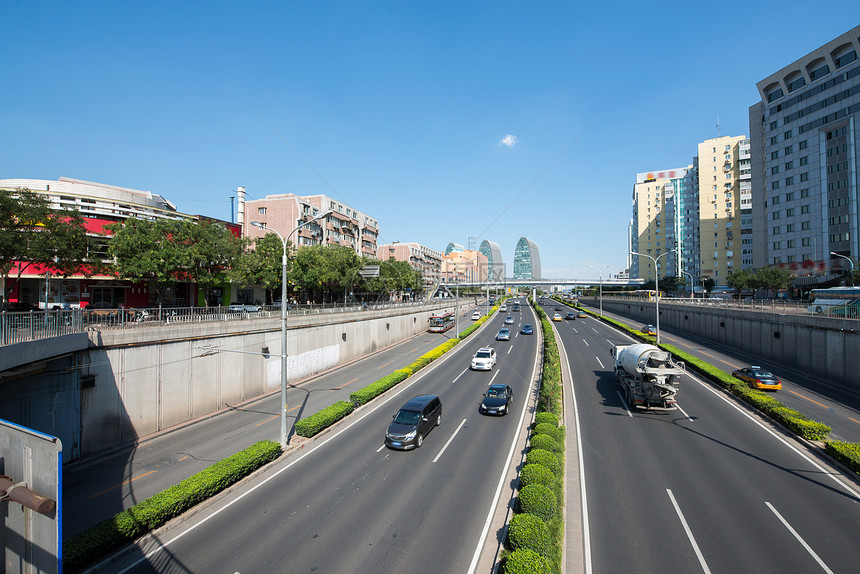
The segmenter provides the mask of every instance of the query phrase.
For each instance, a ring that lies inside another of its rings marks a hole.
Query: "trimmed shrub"
[[[860,473],[860,444],[841,441],[827,441],[825,444],[825,450],[833,457],[847,466],[855,472]]]
[[[542,464],[531,463],[524,466],[520,474],[520,484],[519,488],[523,489],[528,486],[538,484],[546,486],[551,486],[558,480],[549,468]]]
[[[538,434],[531,437],[530,442],[530,449],[541,449],[556,453],[560,451],[560,447],[555,438],[546,434]]]
[[[262,441],[218,462],[175,485],[94,526],[64,542],[64,568],[70,571],[80,569],[105,555],[114,549],[141,536],[150,530],[160,527],[168,521],[240,480],[258,468],[278,457],[281,452],[279,444],[272,441]]]
[[[295,432],[300,436],[308,438],[313,436],[351,413],[355,407],[354,403],[343,401],[339,401],[295,423]]]
[[[364,404],[401,382],[410,376],[410,371],[404,369],[400,369],[383,377],[361,389],[355,392],[350,394],[350,400],[356,407]]]
[[[547,526],[540,518],[534,515],[524,513],[513,516],[508,526],[507,536],[508,544],[512,550],[515,550],[524,548],[529,549],[543,556],[547,556],[549,552],[552,543]]]
[[[540,464],[546,467],[557,477],[561,477],[562,465],[560,461],[559,456],[555,453],[541,449],[535,449],[529,451],[526,455],[526,464]]]
[[[554,494],[550,488],[544,485],[538,484],[533,484],[521,489],[517,499],[519,512],[530,514],[537,516],[544,521],[548,521],[555,516],[558,508],[558,503]]]
[[[542,434],[547,435],[559,442],[563,439],[565,430],[549,423],[540,423],[535,426],[533,430],[533,435]]]
[[[553,570],[548,560],[532,550],[525,548],[513,551],[507,558],[504,563],[503,567],[506,574],[553,574]]]
[[[553,426],[558,427],[559,423],[558,417],[554,414],[550,412],[540,412],[535,415],[535,424],[548,423],[552,424]]]

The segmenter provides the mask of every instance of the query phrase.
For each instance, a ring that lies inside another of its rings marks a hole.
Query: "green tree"
[[[684,279],[676,276],[668,276],[668,275],[660,279],[659,284],[662,292],[673,293],[683,289],[685,285]]]
[[[197,223],[187,222],[181,228],[184,237],[177,238],[177,243],[184,246],[184,272],[188,279],[206,289],[222,285],[226,282],[248,285],[253,282],[246,264],[247,260],[246,247],[248,243],[246,239],[235,237],[223,223],[204,219]],[[204,298],[205,303],[208,307],[208,300]]]
[[[716,283],[714,279],[710,277],[707,277],[703,282],[703,289],[704,287],[706,293],[709,295],[711,291],[714,287]]]
[[[787,288],[791,275],[788,271],[779,267],[772,266],[756,270],[754,277],[755,286],[774,291],[773,292],[774,297],[776,297],[778,290]]]
[[[259,284],[266,289],[268,298],[271,302],[271,293],[281,288],[283,267],[283,244],[280,238],[274,233],[269,233],[255,240],[253,249],[244,260],[248,263],[247,275],[249,283]],[[288,254],[291,245],[288,241]],[[288,270],[291,262],[288,258]]]
[[[727,277],[727,284],[735,288],[736,292],[735,297],[738,298],[742,290],[747,289],[754,289],[756,286],[756,281],[753,272],[748,269],[740,269],[729,273]]]
[[[7,293],[20,278],[24,271],[35,264],[45,264],[53,273],[66,277],[72,274],[90,275],[100,264],[100,260],[94,257],[94,242],[87,236],[83,219],[76,210],[63,210],[53,209],[45,197],[25,188],[20,188],[15,191],[0,190],[0,303],[6,303]],[[15,268],[18,272],[10,284],[10,275]]]

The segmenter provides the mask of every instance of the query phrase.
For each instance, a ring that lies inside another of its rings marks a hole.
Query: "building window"
[[[775,160],[778,159],[779,155],[779,151],[778,150],[776,151],[771,152],[771,160]]]
[[[788,146],[784,149],[784,153],[787,155],[792,153],[793,151],[793,146]]]
[[[802,246],[810,246],[811,240],[810,242],[810,238],[801,238]]]
[[[787,130],[784,134],[784,140],[790,139],[793,136],[792,131],[793,130]]]
[[[773,242],[773,248],[774,250],[778,250],[781,249],[781,242],[777,241],[775,242]]]
[[[853,50],[839,57],[834,60],[837,69],[838,69],[849,63],[854,62],[857,58],[856,50]]]
[[[789,249],[794,248],[795,244],[795,241],[793,240],[787,240],[786,243],[786,247]]]
[[[779,188],[779,181],[773,181],[772,184],[772,190],[780,189]]]
[[[803,198],[808,197],[809,195],[809,189],[807,188],[800,190],[800,197]]]
[[[778,196],[774,196],[771,200],[771,205],[776,205],[780,203],[780,197]]]
[[[802,140],[804,141],[800,141],[798,145],[800,151],[807,148],[807,140]]]
[[[793,167],[793,162],[791,161],[787,162],[786,161],[785,168],[787,170],[792,169]]]
[[[778,137],[776,136],[774,136],[770,138],[770,144],[772,145],[776,145],[778,142]]]
[[[780,219],[781,213],[780,211],[776,211],[772,212],[772,218],[773,220],[777,220]]]
[[[786,194],[785,199],[786,201],[790,201],[794,199],[794,192],[790,192]]]
[[[258,214],[261,215],[265,215],[267,210],[267,208],[265,207],[259,207],[258,210]]]
[[[808,161],[808,157],[806,156],[800,158],[799,163],[801,166],[807,165]]]
[[[777,235],[781,233],[781,227],[779,226],[774,226],[772,229],[772,233],[773,235]]]
[[[808,181],[809,172],[805,172],[800,174],[800,181],[803,182]]]
[[[793,176],[789,177],[787,177],[785,181],[785,184],[788,186],[793,184]]]
[[[788,208],[786,211],[786,215],[787,217],[791,217],[795,215],[794,214],[795,209],[793,208]]]
[[[789,233],[793,232],[795,227],[794,224],[787,224],[786,227],[786,232]]]
[[[810,213],[810,205],[806,204],[808,205],[805,205],[801,206],[801,214],[806,214]]]
[[[770,124],[770,130],[777,129],[778,125],[778,122],[776,121],[772,121]]]
[[[801,229],[804,230],[809,230],[810,228],[810,222],[808,221],[803,221],[805,222],[801,222]]]

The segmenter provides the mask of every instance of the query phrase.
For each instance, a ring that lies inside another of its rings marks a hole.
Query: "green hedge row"
[[[562,570],[562,552],[564,533],[563,515],[560,511],[563,489],[565,435],[563,427],[558,427],[561,408],[562,385],[559,353],[551,325],[542,309],[535,305],[542,327],[544,339],[541,385],[535,422],[525,463],[520,475],[519,491],[514,515],[509,524],[502,564],[506,574],[560,574]]]
[[[151,530],[160,527],[170,520],[242,479],[255,470],[277,458],[281,452],[280,445],[272,441],[262,441],[218,462],[175,485],[94,526],[64,542],[64,568],[70,571],[79,570],[120,546],[130,542]]]
[[[408,365],[389,374],[350,394],[349,403],[341,401],[330,406],[301,420],[296,423],[296,433],[308,439],[348,415],[357,407],[366,403],[379,396],[415,373],[453,348],[461,340],[491,317],[498,307],[493,307],[488,315],[477,321],[461,334],[459,338],[450,339],[427,352]]]
[[[660,346],[688,364],[687,365],[709,379],[725,388],[730,392],[758,410],[766,414],[800,436],[809,440],[823,440],[832,431],[830,426],[810,419],[801,413],[784,405],[771,395],[759,390],[750,388],[747,384],[728,373],[693,356],[671,345]]]
[[[831,456],[845,465],[855,472],[860,473],[860,444],[840,441],[827,441],[825,444],[825,449]]]
[[[345,417],[353,411],[355,407],[353,402],[339,401],[307,417],[300,420],[295,423],[295,431],[299,436],[306,437],[311,437]]]

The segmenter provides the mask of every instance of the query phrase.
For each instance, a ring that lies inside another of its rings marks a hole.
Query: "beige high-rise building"
[[[699,191],[700,265],[702,279],[712,278],[718,285],[726,284],[728,274],[741,268],[741,249],[740,216],[741,204],[740,169],[741,143],[746,140],[746,136],[725,136],[703,141],[698,145]]]

